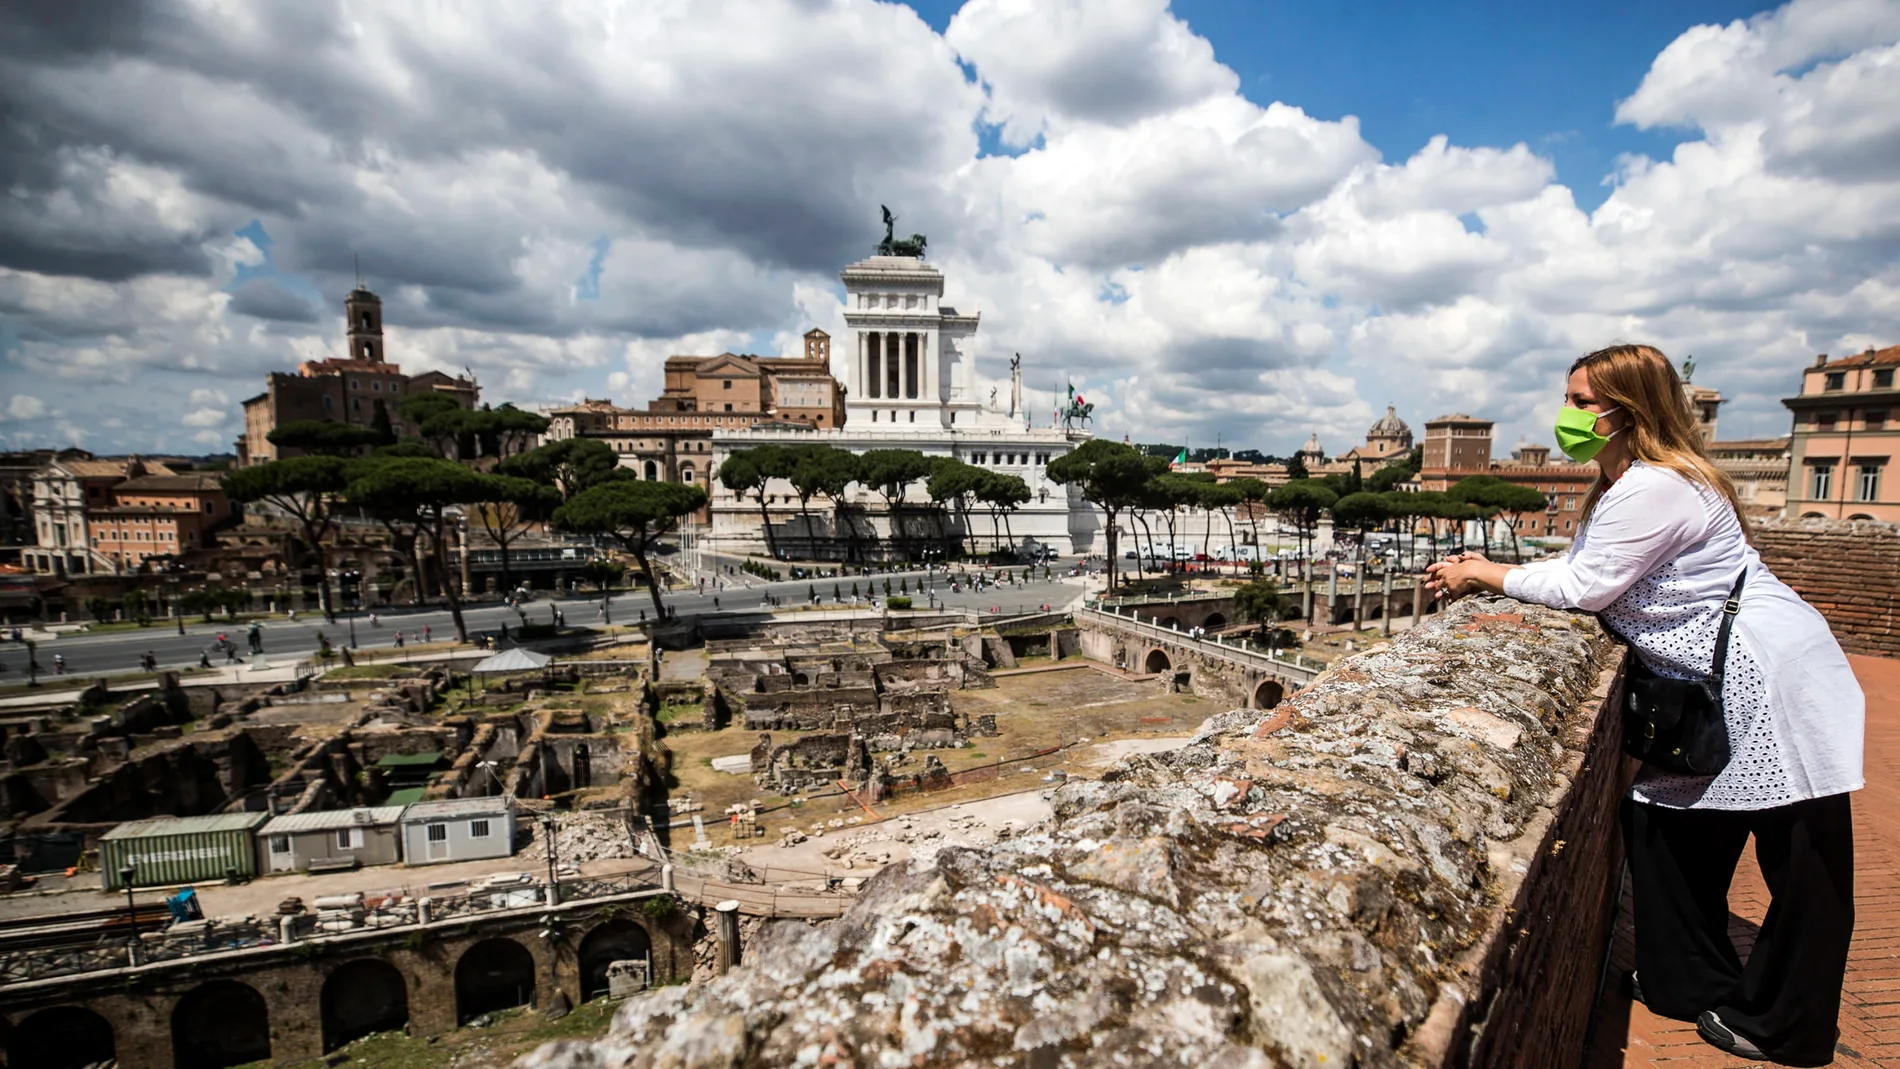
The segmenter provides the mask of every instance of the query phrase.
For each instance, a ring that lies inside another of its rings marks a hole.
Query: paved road
[[[188,623],[182,637],[168,620],[145,629],[98,633],[72,633],[38,639],[43,681],[51,682],[54,654],[63,655],[69,674],[93,674],[137,671],[140,656],[149,649],[162,667],[195,667],[221,634],[245,650],[245,625]],[[346,613],[331,625],[319,615],[301,613],[295,622],[279,619],[266,622],[263,633],[266,658],[275,661],[314,654],[322,631],[336,647],[350,645],[352,629],[358,648],[390,649],[399,630],[413,644],[426,626],[435,642],[453,638],[453,625],[447,610],[392,607],[375,611],[381,626],[371,626],[368,613]],[[929,580],[940,604],[969,609],[1033,610],[1044,603],[1064,607],[1082,592],[1082,580],[1059,578],[1070,564],[1051,564],[1052,580],[952,592],[942,571]],[[866,584],[865,576],[831,579],[797,580],[710,592],[677,592],[665,598],[680,616],[719,609],[746,609],[764,606],[768,593],[786,606],[804,604],[812,587],[830,605],[834,583],[848,596],[853,583]],[[598,597],[543,598],[523,606],[529,623],[547,623],[556,604],[571,624],[597,624]],[[497,631],[501,625],[518,626],[523,617],[502,604],[487,602],[464,610],[470,633]],[[615,595],[610,604],[611,622],[618,626],[635,625],[653,614],[650,596],[643,590]],[[1,682],[24,682],[26,653],[20,645],[0,641]],[[891,573],[894,590],[901,575],[908,578],[915,597],[922,573]],[[883,573],[874,574],[881,598]],[[213,664],[223,663],[223,655],[211,652]]]

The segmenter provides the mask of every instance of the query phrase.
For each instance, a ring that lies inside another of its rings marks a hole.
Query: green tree
[[[1286,462],[1286,471],[1289,481],[1299,481],[1309,478],[1309,472],[1303,455],[1296,452]]]
[[[1105,543],[1107,552],[1109,591],[1116,590],[1118,521],[1122,514],[1138,505],[1151,471],[1139,452],[1127,445],[1103,439],[1091,439],[1072,451],[1052,460],[1046,468],[1047,477],[1059,484],[1076,487],[1085,499],[1102,508],[1106,516]]]
[[[336,622],[324,541],[334,531],[334,507],[346,484],[344,460],[329,456],[303,456],[237,469],[225,474],[220,486],[232,502],[267,504],[297,520],[303,540],[316,564],[320,607],[327,621]]]
[[[993,548],[997,540],[998,517],[1009,545],[1014,546],[1014,541],[1008,518],[1011,513],[1030,500],[1032,496],[1027,484],[1022,478],[1009,474],[984,471],[973,492],[975,499],[984,505],[991,515]]]
[[[1318,481],[1307,479],[1288,481],[1273,491],[1269,500],[1269,506],[1294,522],[1303,557],[1309,554],[1312,534],[1322,514],[1333,506],[1338,499],[1336,494]]]
[[[1271,495],[1271,489],[1262,480],[1255,478],[1242,478],[1227,484],[1237,496],[1239,503],[1246,506],[1248,519],[1252,529],[1253,543],[1258,553],[1262,548],[1258,528],[1258,520],[1262,513],[1266,511]]]
[[[483,502],[488,491],[487,477],[451,461],[423,458],[397,458],[377,461],[354,470],[344,495],[350,502],[389,515],[402,516],[427,543],[439,585],[452,616],[458,642],[468,641],[460,587],[448,566],[448,516],[451,509]]]
[[[716,476],[722,486],[742,500],[749,493],[755,496],[759,509],[768,555],[778,558],[778,551],[768,510],[766,489],[769,481],[764,465],[770,461],[766,451],[776,454],[780,448],[776,446],[762,446],[734,451],[722,462]]]
[[[473,438],[476,448],[475,455],[462,457],[467,460],[476,456],[505,457],[522,453],[533,439],[546,431],[551,422],[547,418],[518,408],[509,402],[496,407],[486,406],[465,412],[456,422],[458,433]]]
[[[110,621],[112,613],[117,604],[113,600],[100,595],[93,595],[85,598],[84,603],[89,614],[97,621],[102,623]]]
[[[563,503],[572,499],[576,494],[607,479],[617,469],[618,457],[614,450],[604,442],[590,438],[574,437],[557,441],[507,457],[496,468],[497,474],[524,478],[555,489]]]
[[[419,435],[439,457],[466,456],[472,453],[472,435],[465,443],[463,422],[466,412],[453,398],[445,394],[431,391],[407,396],[396,404],[397,411],[403,418],[417,427]]]
[[[634,558],[637,565],[648,577],[650,595],[657,616],[664,619],[665,609],[658,572],[651,565],[651,555],[663,536],[676,528],[681,519],[704,507],[708,498],[704,490],[696,485],[642,480],[615,480],[585,490],[554,512],[554,524],[575,533],[609,536]]]
[[[1412,557],[1417,521],[1425,515],[1420,509],[1419,492],[1388,490],[1380,494],[1384,500],[1388,517],[1392,524],[1397,537],[1400,552]]]
[[[1233,512],[1241,502],[1240,494],[1233,483],[1217,483],[1210,474],[1197,480],[1195,505],[1209,515],[1204,531],[1203,553],[1211,555],[1210,546],[1213,516],[1218,515],[1224,520],[1229,533],[1228,546],[1233,546],[1235,539]]]
[[[1474,507],[1486,521],[1484,526],[1485,548],[1489,551],[1490,520],[1500,514],[1508,515],[1514,556],[1521,560],[1518,530],[1522,516],[1527,513],[1546,511],[1549,505],[1549,498],[1542,491],[1492,476],[1478,475],[1461,480],[1447,492],[1450,498]]]
[[[970,504],[986,474],[985,470],[948,457],[938,457],[933,461],[930,474],[926,481],[926,492],[941,511],[947,505],[957,517],[961,533],[957,541],[958,553],[963,553],[965,539],[972,536],[968,519]]]
[[[337,420],[301,420],[281,424],[268,433],[267,440],[280,449],[298,450],[310,455],[341,457],[352,456],[366,448],[382,444],[376,430],[356,426]]]
[[[1384,496],[1377,493],[1361,491],[1339,498],[1331,508],[1336,532],[1341,526],[1353,529],[1358,533],[1355,560],[1362,565],[1365,559],[1366,539],[1369,530],[1385,523],[1390,515]],[[1362,570],[1358,582],[1363,588],[1364,576]]]
[[[879,493],[885,499],[893,548],[902,559],[912,559],[906,550],[903,534],[903,509],[907,488],[914,483],[926,480],[931,472],[930,459],[919,451],[906,449],[873,449],[859,455],[859,482]]]
[[[1235,619],[1255,623],[1262,639],[1269,638],[1274,625],[1291,617],[1296,611],[1293,601],[1282,593],[1279,585],[1270,579],[1257,578],[1239,587],[1235,592],[1233,604]]]
[[[799,502],[801,517],[806,535],[805,559],[817,559],[817,539],[809,507],[811,498],[822,495],[837,500],[854,477],[855,457],[828,445],[816,444],[803,444],[790,447],[784,451],[789,464],[788,479]]]
[[[496,474],[481,475],[482,499],[473,505],[472,513],[479,525],[500,551],[503,590],[512,590],[514,586],[509,556],[511,546],[549,515],[563,501],[560,492],[554,487],[516,476]]]

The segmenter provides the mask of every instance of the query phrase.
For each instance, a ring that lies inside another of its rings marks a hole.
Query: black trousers
[[[1852,819],[1848,794],[1840,794],[1758,811],[1679,810],[1624,800],[1623,822],[1633,888],[1636,967],[1648,1008],[1663,1016],[1692,1021],[1704,1011],[1715,1010],[1726,1025],[1784,1065],[1821,1066],[1831,1062],[1838,1036],[1838,1009],[1854,920]],[[1751,832],[1756,838],[1756,855],[1772,901],[1745,965],[1728,935],[1728,893],[1735,869]]]

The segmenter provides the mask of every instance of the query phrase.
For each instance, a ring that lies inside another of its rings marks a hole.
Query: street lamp
[[[135,862],[128,862],[119,872],[126,892],[128,907],[128,921],[130,933],[129,953],[132,964],[140,964],[140,950],[138,926],[135,904],[133,882],[135,874]]]

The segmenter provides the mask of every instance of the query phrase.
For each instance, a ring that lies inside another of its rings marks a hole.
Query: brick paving
[[[1853,656],[1849,658],[1867,696],[1866,788],[1854,795],[1856,918],[1840,1021],[1841,1037],[1833,1065],[1847,1069],[1900,1069],[1900,660]],[[1589,1069],[1737,1069],[1764,1064],[1727,1056],[1700,1041],[1693,1025],[1658,1017],[1630,1001],[1615,981],[1632,967],[1627,897],[1612,960],[1612,981],[1603,998]],[[1730,896],[1730,931],[1745,958],[1769,900],[1754,858],[1752,843],[1740,864]]]

